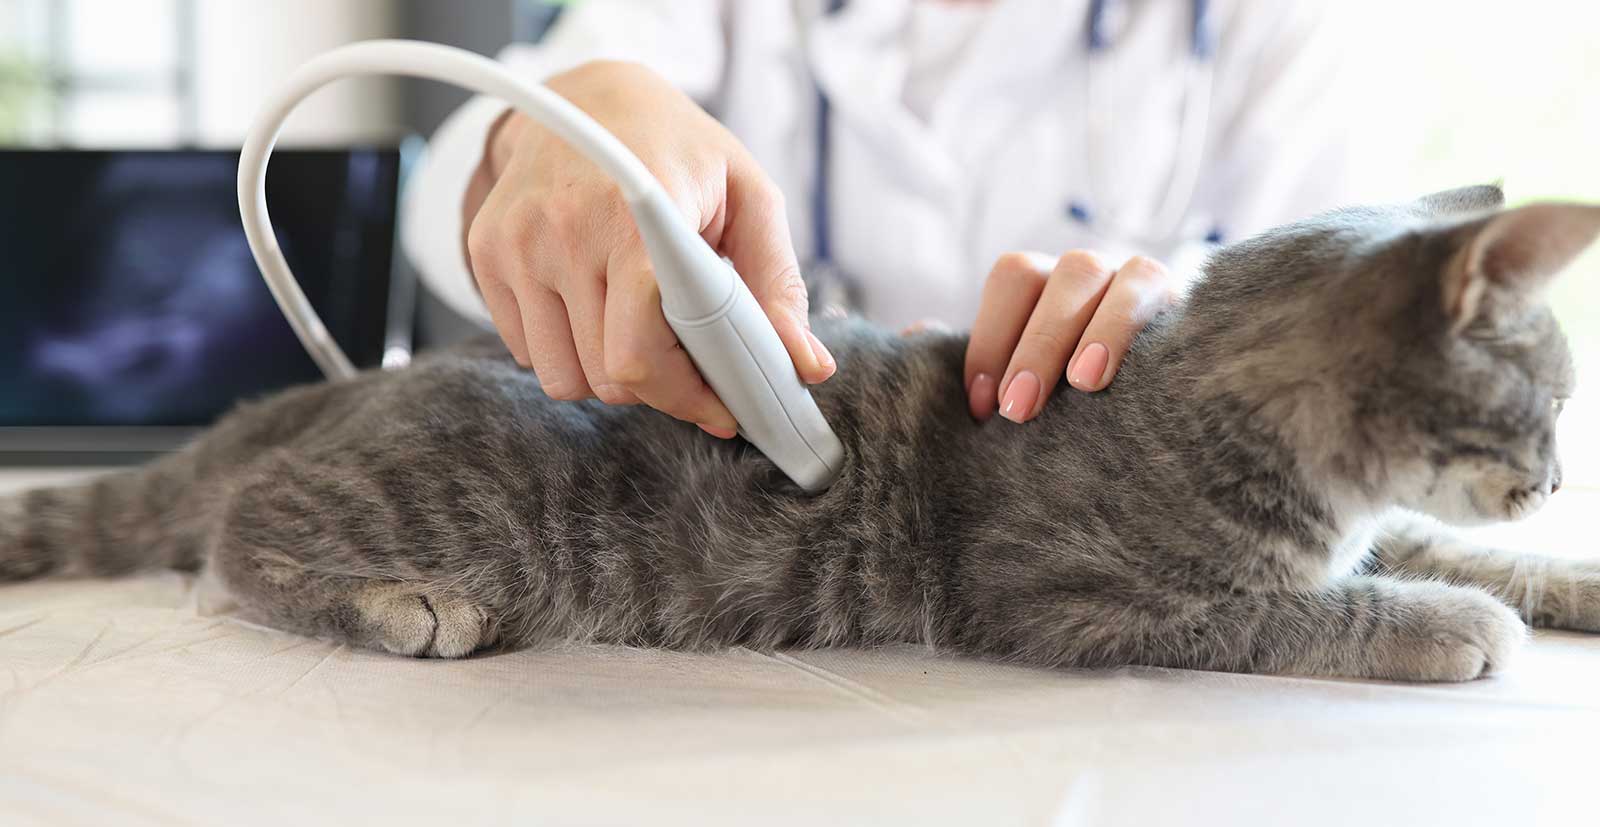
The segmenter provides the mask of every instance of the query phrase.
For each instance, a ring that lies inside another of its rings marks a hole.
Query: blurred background
[[[259,104],[284,76],[310,57],[346,42],[381,37],[408,37],[447,43],[491,55],[512,41],[536,41],[560,12],[561,3],[538,0],[287,0],[263,4],[223,0],[0,0],[0,147],[145,149],[204,148],[236,151]],[[426,136],[469,95],[443,84],[385,78],[343,80],[318,92],[297,109],[284,132],[283,147],[395,146],[408,136]],[[453,341],[470,330],[459,318],[425,293],[417,296],[421,341]]]
[[[11,147],[168,149],[182,147],[236,149],[259,100],[298,63],[336,44],[373,37],[404,36],[449,43],[491,55],[513,40],[535,40],[561,10],[561,4],[522,0],[277,0],[268,4],[232,0],[0,0],[0,145]],[[1368,200],[1401,198],[1469,183],[1501,180],[1514,204],[1542,197],[1600,200],[1600,104],[1600,4],[1545,0],[1502,2],[1418,0],[1401,3],[1344,3],[1355,22],[1347,65],[1370,92],[1364,152],[1378,182]],[[295,113],[285,139],[290,146],[392,148],[408,135],[426,135],[467,95],[452,88],[414,81],[370,79],[341,83],[324,90]],[[1563,424],[1571,486],[1600,491],[1600,252],[1593,252],[1556,290],[1556,305],[1577,352],[1583,379]],[[448,339],[461,329],[440,306],[423,295],[418,315],[422,341]],[[358,176],[358,160],[347,159],[342,198],[364,186],[389,186],[384,157],[375,156]],[[30,194],[16,182],[0,182],[13,211],[27,211]],[[285,173],[322,177],[312,159]],[[0,246],[0,269],[9,257]]]
[[[449,43],[491,54],[513,40],[535,40],[559,11],[559,4],[525,0],[472,0],[458,3],[423,0],[284,0],[267,4],[223,0],[0,0],[0,137],[9,143],[123,146],[237,146],[259,102],[282,77],[306,59],[344,42],[379,37],[412,37]],[[291,142],[339,143],[391,136],[406,129],[426,133],[466,96],[456,90],[388,79],[357,79],[330,87],[299,109],[285,137]]]

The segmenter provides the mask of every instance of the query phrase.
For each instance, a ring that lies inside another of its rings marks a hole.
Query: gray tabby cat
[[[481,649],[571,639],[651,646],[825,646],[898,642],[1050,666],[1156,665],[1246,672],[1459,681],[1502,667],[1527,636],[1523,622],[1600,632],[1600,566],[1485,552],[1433,535],[1424,523],[1383,524],[1408,508],[1458,523],[1514,519],[1536,510],[1561,483],[1553,438],[1559,408],[1572,389],[1567,347],[1538,290],[1600,232],[1600,207],[1542,204],[1506,211],[1498,188],[1475,186],[1396,206],[1342,210],[1267,233],[1219,252],[1190,296],[1143,332],[1114,386],[1101,394],[1059,393],[1032,424],[970,420],[961,383],[965,338],[938,333],[901,338],[855,322],[824,326],[841,369],[814,393],[847,449],[847,469],[825,494],[803,496],[754,450],[645,409],[553,402],[496,346],[478,345],[425,358],[408,370],[301,388],[236,411],[181,454],[77,487],[37,490],[0,502],[0,577],[116,575],[154,567],[213,567],[248,614],[273,626],[409,655],[460,657]]]

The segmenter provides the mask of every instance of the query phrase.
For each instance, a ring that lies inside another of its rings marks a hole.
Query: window
[[[29,143],[150,145],[192,142],[195,136],[194,43],[195,0],[0,0],[0,30],[11,34],[0,36],[0,138]]]

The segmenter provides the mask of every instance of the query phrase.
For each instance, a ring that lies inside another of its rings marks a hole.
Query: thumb
[[[809,384],[821,383],[835,372],[835,359],[810,329],[808,311],[808,298],[791,239],[782,195],[764,174],[755,170],[742,174],[734,166],[729,173],[725,222],[721,239],[722,253],[729,258],[774,326],[802,380]]]

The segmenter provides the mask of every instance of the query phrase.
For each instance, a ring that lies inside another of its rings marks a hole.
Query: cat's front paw
[[[1388,620],[1387,633],[1374,637],[1370,658],[1371,677],[1410,681],[1467,681],[1504,669],[1529,636],[1526,626],[1514,611],[1484,591],[1438,584],[1409,583]]]
[[[1522,560],[1520,576],[1511,578],[1510,592],[1525,608],[1527,618],[1534,626],[1600,633],[1600,561],[1574,561],[1545,558]]]

